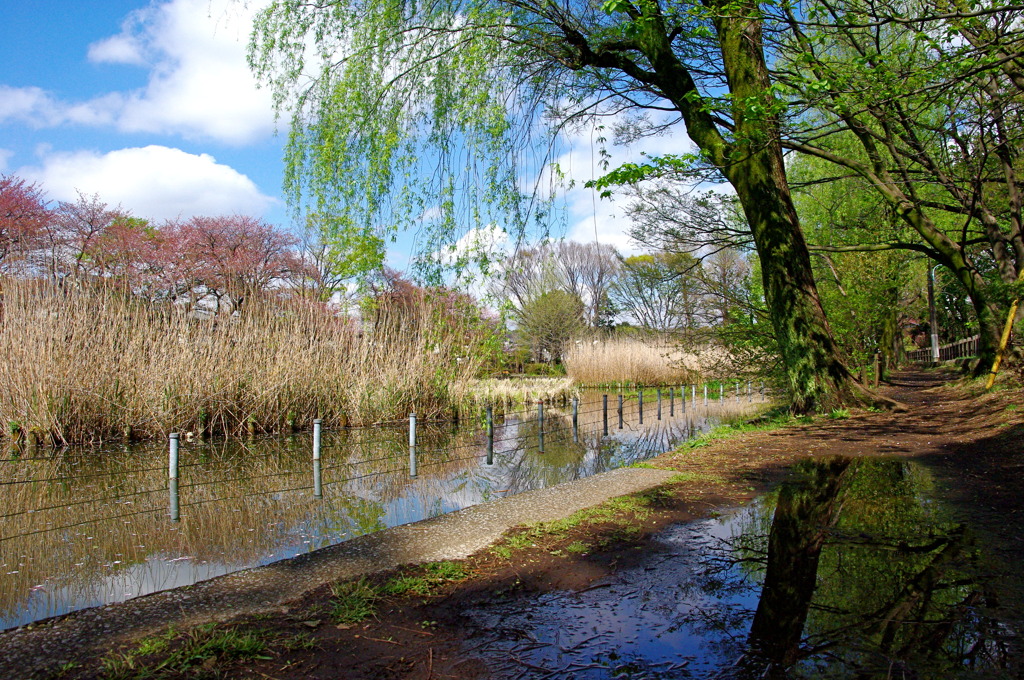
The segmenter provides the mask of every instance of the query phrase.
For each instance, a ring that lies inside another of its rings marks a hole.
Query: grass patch
[[[180,637],[171,629],[166,634],[141,640],[133,649],[111,652],[100,659],[101,672],[100,676],[106,680],[140,680],[173,676],[190,673],[197,667],[202,667],[201,676],[215,677],[220,675],[218,664],[248,659],[268,659],[266,635],[261,632],[242,630],[236,627],[218,627],[215,623],[197,627]]]
[[[846,419],[850,418],[850,411],[846,408],[838,408],[832,410],[829,415],[830,418],[835,420]]]
[[[354,581],[348,581],[331,585],[332,596],[330,614],[333,620],[340,624],[350,624],[360,622],[376,614],[376,602],[379,596],[377,592],[365,577]]]
[[[499,558],[507,560],[511,558],[513,553],[511,549],[504,545],[499,544],[491,547],[490,552]]]
[[[725,483],[726,479],[721,476],[704,472],[684,471],[674,475],[667,480],[667,484],[679,484],[697,482],[701,482],[711,484],[718,484]]]
[[[667,485],[634,494],[611,499],[597,506],[580,510],[565,518],[533,524],[514,530],[489,549],[492,554],[503,559],[511,559],[514,553],[529,548],[552,549],[561,541],[567,539],[572,531],[578,528],[600,524],[612,524],[616,532],[626,531],[623,535],[633,539],[641,530],[634,525],[652,516],[655,508],[666,505],[673,497],[673,491]],[[574,541],[565,546],[558,546],[560,550],[552,550],[552,554],[560,554],[562,550],[572,553],[590,552],[593,547],[582,541]]]
[[[280,646],[287,651],[307,651],[312,650],[318,647],[317,641],[309,633],[299,633],[285,638],[280,642]]]
[[[626,467],[634,468],[647,469],[659,469],[651,463],[646,461],[642,461],[640,462],[635,462]]]
[[[698,437],[683,444],[679,449],[691,449],[705,447],[714,442],[727,439],[744,433],[774,430],[795,423],[808,423],[813,422],[813,417],[807,416],[793,417],[787,410],[779,408],[771,410],[754,419],[723,423],[715,427]]]
[[[469,575],[463,565],[455,562],[446,561],[427,564],[416,570],[421,573],[407,573],[391,578],[381,586],[380,593],[388,595],[409,595],[430,596],[436,593],[439,587],[446,583],[464,580]]]

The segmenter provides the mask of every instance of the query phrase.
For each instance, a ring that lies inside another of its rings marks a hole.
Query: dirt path
[[[655,466],[683,473],[665,492],[647,498],[644,508],[627,508],[628,523],[597,517],[546,535],[522,531],[497,549],[484,549],[460,564],[460,579],[431,583],[418,593],[383,597],[374,602],[375,615],[360,623],[335,625],[332,610],[338,598],[326,586],[289,605],[284,613],[240,619],[237,630],[273,631],[274,641],[262,659],[237,662],[218,659],[170,677],[307,678],[458,678],[489,677],[487,669],[463,644],[474,631],[464,612],[477,604],[512,594],[563,589],[584,590],[622,569],[644,564],[651,554],[644,549],[652,534],[670,525],[707,516],[716,509],[743,504],[784,478],[791,463],[807,457],[833,456],[907,456],[928,467],[940,482],[942,498],[973,525],[995,549],[998,564],[1019,576],[1024,557],[1024,404],[1019,392],[1006,390],[988,395],[977,395],[977,387],[944,386],[954,375],[934,372],[898,374],[884,392],[909,406],[906,413],[853,412],[849,417],[825,418],[772,431],[749,432],[699,448],[685,448],[652,461]],[[65,677],[104,677],[94,659],[68,672]],[[374,576],[368,586],[394,582],[395,572]],[[423,570],[401,570],[401,575],[421,578]],[[1020,593],[1010,592],[1006,595],[1024,604]]]

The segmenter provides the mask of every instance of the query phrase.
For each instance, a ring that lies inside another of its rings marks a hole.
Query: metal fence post
[[[542,400],[538,400],[537,404],[538,414],[538,434],[539,452],[544,454],[544,406]]]
[[[623,429],[624,425],[623,408],[623,395],[620,393],[618,396],[617,414],[618,416],[618,429]]]
[[[179,433],[171,433],[169,437],[169,516],[172,521],[179,521],[180,517],[179,494],[178,484],[179,482]]]
[[[416,446],[417,442],[416,427],[416,415],[414,412],[409,415],[409,467],[410,477],[417,477],[417,461]]]
[[[603,435],[606,436],[608,435],[608,395],[603,393],[602,398],[602,409],[603,431]]]
[[[578,397],[574,396],[572,400],[572,416],[573,438],[574,443],[578,443],[579,439],[578,416],[578,412],[579,402]]]
[[[322,419],[315,419],[313,431],[313,494],[314,498],[322,498],[321,459],[321,437]]]
[[[486,408],[486,419],[487,441],[487,450],[486,465],[493,465],[493,447],[494,439],[493,416],[493,407],[489,404]]]

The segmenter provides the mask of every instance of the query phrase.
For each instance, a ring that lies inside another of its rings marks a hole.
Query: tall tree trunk
[[[763,53],[761,24],[756,3],[745,3],[743,8],[731,11],[721,10],[716,20],[724,67],[734,105],[735,140],[723,171],[735,189],[752,232],[760,259],[765,293],[775,334],[788,378],[793,409],[799,412],[830,409],[851,401],[874,401],[854,379],[843,363],[820,301],[812,271],[810,256],[793,202],[786,175],[777,119],[771,113],[770,77]]]
[[[666,27],[659,3],[643,3],[633,10],[643,15],[634,25],[637,36],[623,48],[615,38],[609,44],[592,46],[572,25],[563,25],[567,42],[577,49],[570,67],[592,66],[618,70],[653,88],[673,103],[682,115],[688,135],[710,163],[717,167],[735,188],[753,234],[760,259],[770,317],[788,378],[793,409],[799,412],[828,409],[849,402],[895,405],[892,401],[879,398],[858,385],[843,364],[823,310],[813,278],[810,258],[792,201],[783,161],[778,122],[772,110],[771,83],[763,49],[761,12],[756,0],[703,0],[714,22],[733,109],[731,138],[726,137],[687,65],[680,60],[673,47],[674,36]],[[643,51],[647,63],[642,66],[631,59],[633,48]]]

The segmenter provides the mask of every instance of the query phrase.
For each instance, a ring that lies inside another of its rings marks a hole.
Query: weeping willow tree
[[[613,182],[668,165],[706,178],[708,172],[733,184],[759,252],[769,313],[795,410],[827,409],[853,401],[878,401],[854,382],[841,360],[819,300],[807,250],[785,176],[778,119],[783,107],[774,95],[764,51],[762,6],[754,0],[711,0],[694,4],[661,0],[608,0],[601,4],[585,0],[323,0],[316,2],[277,0],[259,14],[250,47],[251,67],[273,90],[280,114],[291,115],[286,162],[286,189],[295,207],[336,216],[334,224],[350,240],[386,236],[415,223],[427,237],[421,246],[425,251],[470,229],[493,223],[520,233],[531,217],[544,216],[538,185],[558,172],[545,164],[561,129],[605,115],[628,121],[632,138],[679,126],[698,147],[694,154],[653,159],[649,166],[626,168]]]

